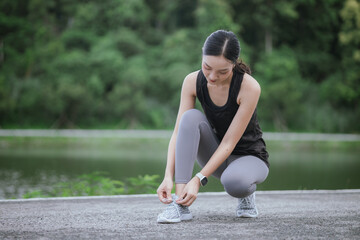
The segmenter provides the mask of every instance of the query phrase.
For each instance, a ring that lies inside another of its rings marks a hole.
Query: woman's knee
[[[182,114],[182,116],[180,122],[180,127],[198,126],[201,121],[205,121],[203,120],[206,119],[203,113],[200,111],[196,109],[191,109],[186,111]]]
[[[188,120],[188,119],[192,120],[201,119],[201,121],[204,117],[204,115],[200,110],[196,109],[190,109],[186,111],[182,114],[181,120],[182,119]]]
[[[237,198],[243,198],[250,195],[251,194],[256,190],[256,184],[252,182],[250,182],[246,179],[242,179],[241,177],[227,176],[223,174],[221,177],[221,182],[224,187],[225,191],[230,195]]]

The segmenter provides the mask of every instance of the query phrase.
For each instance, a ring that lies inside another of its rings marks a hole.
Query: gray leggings
[[[175,183],[188,183],[192,177],[193,169],[196,157],[200,166],[204,167],[219,145],[219,141],[205,116],[202,112],[196,109],[191,109],[184,113],[180,121],[176,144],[175,157]],[[249,155],[245,156],[234,155],[230,155],[219,167],[212,175],[220,180],[226,192],[230,195],[237,198],[243,198],[253,193],[256,189],[256,185],[264,181],[268,174],[269,170],[265,163],[260,159],[254,156]]]

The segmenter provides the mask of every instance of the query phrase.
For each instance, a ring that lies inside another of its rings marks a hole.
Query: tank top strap
[[[197,97],[201,103],[204,101],[204,95],[203,86],[205,77],[201,69],[198,73],[196,83],[196,91]]]
[[[233,79],[234,83],[232,85],[231,83],[232,89],[230,91],[231,97],[230,95],[231,100],[236,102],[241,86],[243,79],[244,74],[243,73],[239,73],[234,71],[235,77]]]

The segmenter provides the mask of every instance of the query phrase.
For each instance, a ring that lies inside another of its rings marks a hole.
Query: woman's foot
[[[252,218],[254,218],[258,216],[258,211],[255,204],[255,192],[250,195],[244,198],[239,198],[238,200],[238,204],[236,212],[237,217]]]
[[[169,204],[165,210],[161,213],[158,215],[157,222],[160,223],[177,223],[183,221],[190,220],[192,219],[192,215],[188,207],[176,203],[177,196],[173,196],[173,202]]]

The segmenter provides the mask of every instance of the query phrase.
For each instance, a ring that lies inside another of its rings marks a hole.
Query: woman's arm
[[[167,161],[163,183],[160,185],[157,191],[160,201],[167,203],[171,201],[171,190],[173,186],[173,180],[175,169],[175,151],[176,141],[178,130],[179,124],[182,114],[186,111],[195,107],[196,95],[196,80],[198,71],[191,73],[184,79],[181,92],[181,96],[179,108],[175,125],[168,147]],[[169,201],[164,202],[164,199],[168,199]]]
[[[243,134],[254,112],[259,99],[261,90],[259,85],[256,80],[246,73],[239,92],[238,99],[239,107],[225,135],[217,149],[201,171],[204,176],[209,176],[228,158]],[[194,177],[186,186],[177,203],[182,205],[189,206],[195,201],[200,184],[200,178]]]
[[[196,79],[198,71],[190,74],[184,79],[181,92],[181,96],[179,108],[175,125],[173,133],[169,143],[167,159],[167,164],[165,172],[165,177],[169,177],[169,178],[173,179],[175,166],[175,151],[176,139],[180,120],[184,112],[195,107],[196,93]]]

